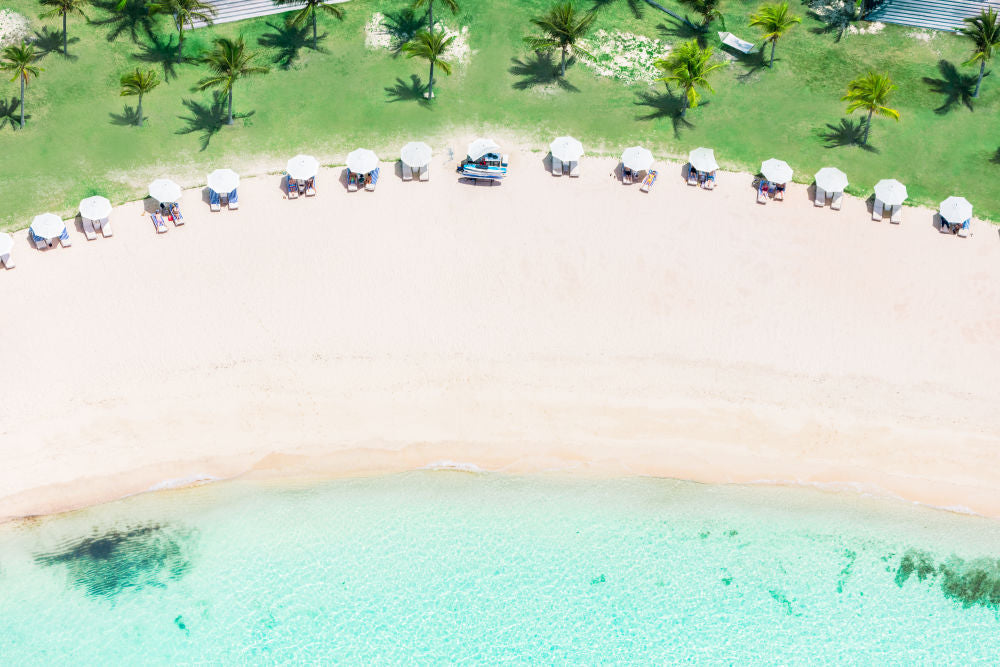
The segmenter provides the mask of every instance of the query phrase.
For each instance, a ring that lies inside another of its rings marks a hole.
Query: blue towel
[[[215,205],[220,205],[221,201],[219,194],[213,190],[210,190],[210,204]]]
[[[65,227],[60,236],[60,240],[69,240],[69,236],[68,231]]]
[[[380,168],[375,168],[371,173],[371,181],[373,185],[376,184],[379,176]]]
[[[43,242],[47,242],[47,239],[41,237],[34,233],[33,229],[29,230],[31,233],[33,242],[37,242],[41,241]]]
[[[228,199],[230,203],[238,203],[238,197],[237,190],[235,189],[228,194]]]

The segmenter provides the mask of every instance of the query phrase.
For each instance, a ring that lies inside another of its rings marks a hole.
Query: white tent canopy
[[[430,146],[423,142],[409,142],[401,149],[400,158],[403,163],[414,168],[420,168],[426,166],[430,163],[432,156],[432,150]]]
[[[239,175],[234,171],[230,169],[217,169],[208,175],[207,180],[208,187],[214,192],[219,193],[229,193],[237,189],[239,185],[240,179]]]
[[[356,149],[347,156],[346,164],[349,171],[358,174],[366,174],[371,172],[378,168],[379,161],[377,156],[373,151],[366,149]]]
[[[761,172],[766,180],[779,184],[785,184],[792,181],[793,171],[789,165],[784,161],[772,158],[763,162],[761,166]]]
[[[14,242],[12,236],[6,233],[0,233],[0,256],[5,255],[10,253],[13,247]]]
[[[900,205],[908,198],[907,187],[897,180],[893,179],[883,179],[878,182],[874,188],[875,195],[877,199],[887,205],[893,206]]]
[[[842,193],[848,185],[848,180],[846,174],[837,168],[831,167],[824,167],[817,172],[815,176],[816,186],[828,193]]]
[[[318,174],[319,164],[315,157],[303,154],[299,154],[290,159],[287,163],[286,170],[289,177],[294,180],[307,180],[313,178]]]
[[[705,172],[715,172],[719,167],[715,158],[713,149],[704,147],[699,147],[689,152],[689,163],[696,171]]]
[[[111,212],[112,208],[111,202],[106,198],[102,196],[94,196],[81,200],[79,206],[79,211],[82,218],[93,220],[100,220],[109,216]]]
[[[583,153],[583,147],[581,141],[569,136],[561,136],[552,141],[550,145],[550,150],[553,158],[562,162],[575,162],[579,160]]]
[[[180,199],[182,191],[180,186],[171,180],[167,179],[157,179],[152,182],[149,187],[149,196],[160,202],[176,203]]]
[[[32,232],[37,236],[47,239],[58,237],[65,231],[65,222],[58,216],[51,213],[46,213],[36,216],[33,220],[30,227]]]
[[[470,160],[478,160],[489,153],[499,154],[500,150],[500,146],[491,139],[487,138],[479,138],[468,145],[467,155]]]
[[[624,167],[637,172],[646,171],[653,165],[654,159],[649,150],[639,146],[626,148],[622,155],[621,160]]]
[[[971,218],[973,208],[970,202],[963,197],[952,196],[941,202],[939,210],[941,217],[950,223],[961,223]]]

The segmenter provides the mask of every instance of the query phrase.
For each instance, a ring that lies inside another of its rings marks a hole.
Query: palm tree
[[[295,14],[289,22],[291,26],[299,27],[307,21],[311,21],[313,36],[313,48],[318,49],[317,24],[317,12],[322,11],[342,20],[344,16],[344,10],[336,4],[324,4],[326,0],[273,0],[275,5],[280,6],[305,4]]]
[[[708,81],[708,75],[718,69],[724,67],[726,63],[708,64],[713,54],[712,48],[701,48],[695,39],[679,45],[667,58],[656,61],[655,65],[666,74],[659,79],[669,84],[674,82],[685,92],[685,98],[681,113],[683,119],[688,109],[697,107],[701,97],[697,89],[701,88],[714,92]]]
[[[83,11],[83,7],[89,4],[89,0],[40,0],[40,4],[45,7],[52,7],[47,11],[43,12],[40,16],[42,18],[47,18],[61,15],[63,24],[64,56],[68,56],[67,18],[70,13],[78,13],[86,18],[86,16]]]
[[[218,13],[213,5],[201,0],[161,0],[148,6],[152,13],[165,13],[172,14],[179,34],[178,51],[178,56],[181,56],[184,35],[185,24],[194,29],[194,21],[202,21],[210,25],[212,24],[212,17]]]
[[[560,76],[565,76],[567,50],[571,47],[580,52],[588,53],[576,43],[583,38],[592,26],[596,18],[595,11],[587,12],[581,16],[577,14],[572,2],[565,2],[552,7],[546,15],[532,19],[532,23],[543,31],[544,37],[526,37],[525,42],[532,48],[538,50],[546,50],[554,48],[561,48],[561,59]]]
[[[143,124],[142,101],[143,95],[151,91],[160,84],[160,80],[155,70],[151,69],[144,71],[137,67],[133,72],[129,72],[121,76],[120,80],[121,90],[121,96],[138,95],[137,112],[137,125],[141,127]]]
[[[887,74],[879,74],[869,71],[865,76],[855,79],[848,84],[847,93],[841,100],[850,101],[846,112],[851,113],[858,110],[864,110],[868,112],[866,127],[862,143],[867,144],[871,125],[872,116],[876,114],[898,120],[901,114],[896,110],[886,106],[891,92],[897,88]]]
[[[986,64],[991,58],[995,49],[1000,50],[1000,22],[997,11],[991,8],[986,10],[982,10],[979,16],[964,19],[967,26],[959,30],[973,42],[974,50],[972,57],[964,64],[973,65],[979,62],[980,70],[973,98],[978,98],[981,84],[984,76]]]
[[[436,63],[449,76],[451,72],[451,64],[440,59],[454,40],[455,36],[447,36],[442,32],[432,32],[428,30],[420,30],[411,41],[404,44],[401,48],[409,58],[417,57],[427,60],[430,64],[430,69],[427,98],[433,98],[434,69]]]
[[[432,32],[434,28],[433,15],[433,4],[434,0],[414,0],[412,6],[414,9],[418,9],[426,5],[428,9],[428,30]],[[451,11],[453,14],[457,13],[459,6],[456,0],[442,0]]]
[[[776,41],[789,31],[793,25],[801,23],[801,18],[789,14],[787,1],[777,4],[765,4],[760,6],[756,12],[750,16],[750,25],[760,27],[762,31],[765,42],[771,41],[771,50],[769,68],[773,68]]]
[[[722,20],[723,27],[725,27],[724,19],[720,9],[722,0],[679,0],[684,4],[689,5],[695,13],[701,15],[702,19],[701,27],[706,28],[712,20],[718,19]]]
[[[25,90],[26,85],[32,76],[38,77],[40,72],[45,70],[32,65],[37,58],[32,44],[23,44],[19,46],[9,46],[4,48],[0,62],[0,69],[15,72],[11,80],[20,79],[20,128],[23,129],[25,124],[24,102]]]
[[[234,40],[227,38],[219,38],[215,40],[215,49],[200,59],[213,73],[197,82],[195,89],[203,91],[214,87],[228,97],[228,125],[233,125],[233,86],[239,80],[253,75],[268,73],[269,67],[252,64],[258,56],[257,52],[247,50],[242,36]]]

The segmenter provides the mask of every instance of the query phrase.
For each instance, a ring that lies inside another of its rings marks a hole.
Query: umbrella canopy
[[[160,202],[168,202],[175,203],[181,198],[181,187],[170,179],[157,179],[150,184],[149,189],[149,196]]]
[[[234,171],[230,169],[217,169],[208,175],[207,180],[208,187],[214,192],[219,193],[229,193],[238,188],[240,179],[239,175]]]
[[[968,220],[972,217],[972,212],[973,208],[970,202],[963,197],[951,196],[942,202],[939,209],[941,217],[951,223],[959,223]]]
[[[710,148],[700,147],[689,152],[689,163],[696,171],[707,172],[712,172],[718,170],[718,165],[715,159],[714,150]]]
[[[373,151],[366,149],[356,149],[349,154],[346,161],[347,167],[351,172],[361,174],[366,174],[371,172],[378,167],[378,157]]]
[[[9,254],[13,247],[13,239],[11,235],[3,232],[0,236],[0,256],[4,255]]]
[[[409,142],[401,149],[400,156],[402,162],[411,167],[423,167],[428,165],[431,160],[432,154],[432,150],[430,146],[423,142]]]
[[[65,230],[65,225],[63,220],[57,215],[50,213],[45,213],[34,218],[30,227],[33,233],[38,236],[47,239],[51,239],[60,236]]]
[[[761,172],[766,180],[780,184],[788,183],[792,178],[793,172],[790,166],[786,162],[772,158],[763,162],[761,166]]]
[[[111,202],[106,198],[102,196],[94,196],[81,200],[79,206],[79,210],[82,218],[93,220],[100,220],[109,216],[111,212],[112,208]]]
[[[294,180],[307,180],[315,177],[318,172],[319,164],[315,157],[307,155],[299,154],[289,160],[286,169],[288,176]]]
[[[623,166],[634,171],[646,171],[652,166],[654,159],[650,151],[640,146],[634,146],[626,149],[623,153],[621,159]]]
[[[848,184],[848,180],[846,174],[837,168],[829,167],[824,167],[816,173],[815,178],[817,187],[825,191],[834,193],[843,192]]]
[[[901,205],[908,196],[906,186],[894,179],[883,179],[876,184],[874,189],[876,198],[886,204],[892,206]]]
[[[563,162],[575,162],[579,160],[583,153],[583,147],[581,141],[569,136],[562,136],[556,138],[550,145],[551,154],[554,158]]]
[[[468,145],[467,155],[470,160],[478,160],[488,153],[499,153],[500,149],[499,145],[495,143],[492,139],[484,138],[479,138]]]

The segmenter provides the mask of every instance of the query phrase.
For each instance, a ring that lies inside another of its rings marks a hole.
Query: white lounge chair
[[[310,197],[316,195],[315,181],[315,177],[308,179],[304,182],[305,196]]]
[[[11,269],[15,268],[15,264],[9,253],[0,256],[0,261],[7,269]]]
[[[902,204],[898,204],[893,207],[890,222],[894,224],[898,224],[901,222],[902,208]]]
[[[882,201],[876,198],[874,202],[872,216],[873,221],[882,221],[883,217],[883,209],[884,205]]]
[[[239,206],[238,195],[237,189],[232,192],[228,194],[228,206],[229,210],[238,210]]]
[[[419,168],[419,181],[429,181],[429,165],[424,165]]]
[[[627,185],[631,185],[633,182],[633,171],[622,168],[622,180],[623,184]]]
[[[573,161],[568,163],[569,175],[571,177],[577,178],[580,176],[580,172],[579,161]]]
[[[826,202],[826,191],[819,187],[817,185],[815,189],[814,205],[818,207],[825,206]]]
[[[50,247],[47,240],[41,237],[37,237],[33,235],[33,239],[37,250],[44,250]]]
[[[650,170],[643,179],[640,187],[640,191],[648,193],[650,189],[656,181],[658,174],[658,172],[654,170]]]
[[[557,177],[563,175],[563,165],[562,161],[552,155],[551,162],[551,171],[552,175]]]
[[[844,193],[842,192],[838,192],[833,194],[831,201],[831,209],[835,210],[839,210],[841,209]]]
[[[82,225],[85,236],[88,241],[97,239],[97,236],[93,221],[87,218],[81,218]]]
[[[715,172],[711,172],[701,181],[702,188],[710,190],[714,190],[716,183]]]
[[[356,192],[358,189],[358,184],[357,177],[348,170],[347,177],[347,186],[348,192]]]
[[[113,231],[108,218],[103,218],[105,219],[100,220],[100,229],[102,234],[105,238],[113,236]]]
[[[65,230],[59,238],[60,243],[62,247],[70,247],[72,244],[71,238]]]
[[[409,165],[402,161],[401,165],[402,181],[411,181],[413,178],[413,173],[412,169]]]
[[[963,237],[967,237],[970,235],[971,229],[970,230],[971,221],[966,221],[959,226],[958,232],[958,236]]]
[[[763,186],[758,186],[757,191],[757,196],[756,200],[758,204],[767,204],[768,198],[768,194],[770,187],[768,191],[763,190]]]
[[[743,40],[731,33],[727,32],[719,32],[718,34],[719,38],[723,44],[743,53],[748,54],[754,47],[754,43]]]

